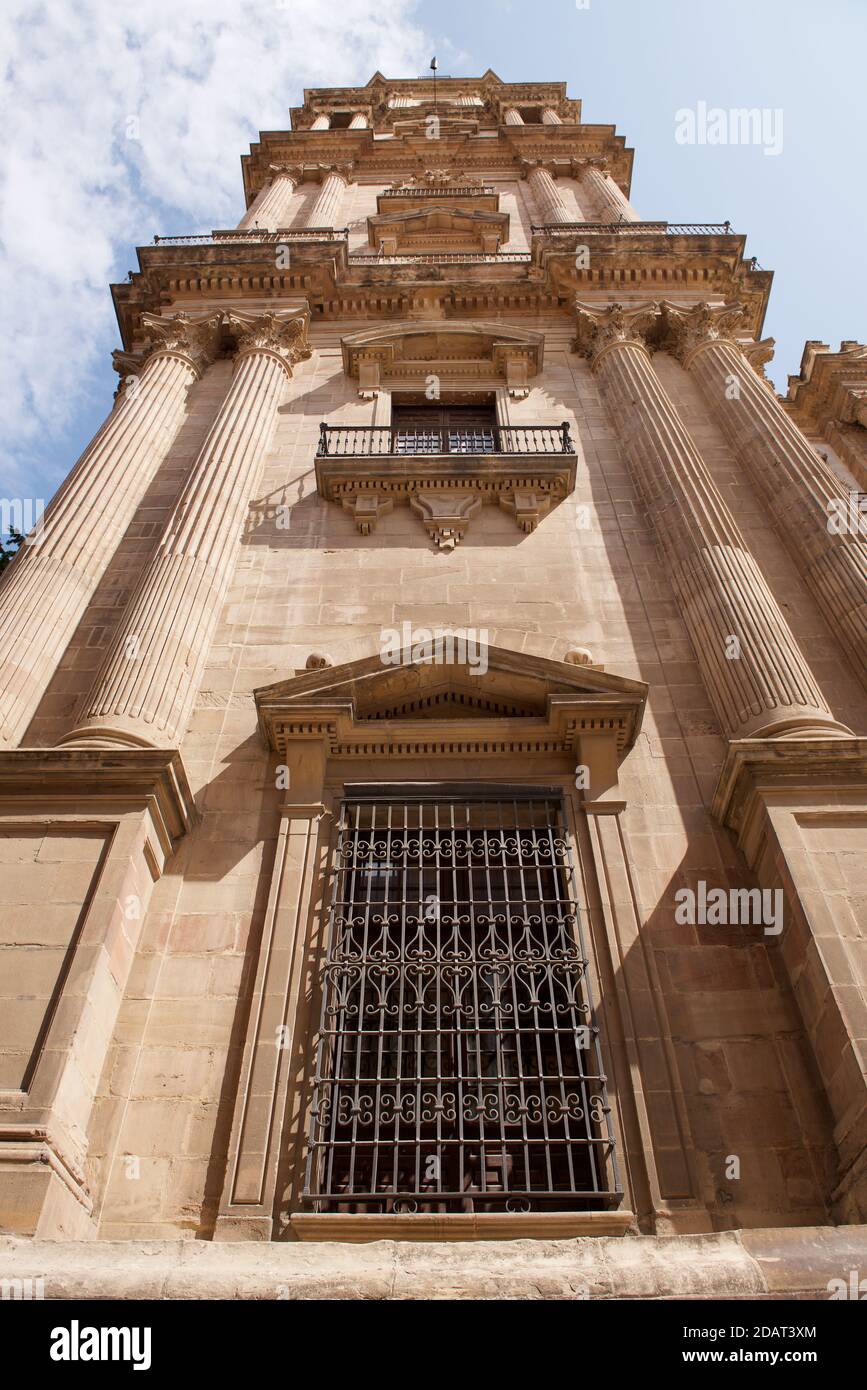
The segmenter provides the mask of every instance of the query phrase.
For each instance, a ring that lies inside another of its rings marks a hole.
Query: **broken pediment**
[[[350,663],[303,672],[254,692],[261,730],[269,746],[284,757],[291,740],[324,737],[331,756],[411,756],[435,754],[574,753],[582,736],[608,735],[622,759],[638,735],[648,688],[645,684],[598,670],[498,648],[480,640],[477,630],[411,629],[405,623],[403,632],[384,632],[381,652]]]

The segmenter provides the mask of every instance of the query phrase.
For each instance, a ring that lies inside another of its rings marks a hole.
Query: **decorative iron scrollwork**
[[[556,795],[539,799],[347,800],[343,805],[336,848],[328,950],[322,973],[323,1001],[312,1110],[306,1199],[322,1211],[516,1211],[606,1206],[619,1200],[608,1104],[573,882],[570,846]]]

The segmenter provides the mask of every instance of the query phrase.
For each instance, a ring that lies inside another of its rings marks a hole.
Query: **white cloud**
[[[22,490],[54,441],[49,491],[75,461],[63,449],[64,430],[74,421],[118,340],[108,283],[123,278],[134,262],[129,248],[163,234],[234,225],[244,208],[239,158],[261,129],[288,128],[288,107],[300,102],[302,86],[361,84],[377,69],[392,77],[424,72],[432,43],[413,22],[414,0],[167,0],[126,7],[115,0],[79,0],[75,5],[6,0],[0,12],[0,205],[0,293],[7,327],[0,341],[0,424],[7,454],[3,489]],[[137,121],[139,140],[128,139],[130,117]]]

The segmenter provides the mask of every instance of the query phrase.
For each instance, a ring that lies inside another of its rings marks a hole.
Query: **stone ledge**
[[[379,1241],[363,1244],[297,1242],[215,1243],[208,1241],[102,1241],[56,1242],[0,1237],[0,1279],[43,1278],[48,1299],[268,1300],[273,1299],[469,1299],[473,1300],[564,1299],[825,1299],[830,1278],[847,1281],[851,1270],[867,1270],[867,1226],[762,1229],[695,1236],[651,1237],[588,1237],[572,1240],[451,1243],[409,1243]]]

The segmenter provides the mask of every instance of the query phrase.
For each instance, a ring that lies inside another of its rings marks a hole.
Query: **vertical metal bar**
[[[575,892],[574,868],[560,798],[506,795],[455,798],[438,791],[426,797],[344,799],[339,820],[305,1194],[316,1209],[489,1210],[599,1205],[609,1172],[617,1188],[616,1158]],[[580,1049],[579,1028],[591,1027],[591,1052]],[[433,920],[425,915],[431,878],[435,889]]]

